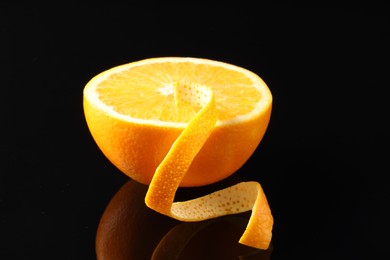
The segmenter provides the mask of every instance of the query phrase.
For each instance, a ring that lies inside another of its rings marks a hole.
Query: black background
[[[271,259],[383,259],[389,256],[389,205],[388,176],[389,98],[389,46],[390,22],[386,10],[379,8],[320,8],[285,5],[269,7],[160,7],[152,5],[146,8],[128,6],[74,7],[59,7],[46,10],[36,7],[0,7],[0,61],[1,65],[0,118],[0,259],[95,259],[95,237],[100,218],[110,200],[128,179],[107,161],[95,144],[88,131],[82,109],[82,89],[94,75],[114,66],[150,57],[171,56],[190,56],[221,60],[250,69],[264,79],[273,93],[274,103],[270,125],[260,146],[238,173],[243,179],[260,181],[266,193],[275,219]]]

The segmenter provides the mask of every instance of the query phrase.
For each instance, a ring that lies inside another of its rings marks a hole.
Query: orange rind
[[[252,214],[247,227],[239,242],[246,245],[261,249],[267,249],[270,243],[272,235],[273,218],[265,195],[260,184],[256,182],[243,182],[199,198],[183,202],[174,202],[174,197],[182,179],[184,177],[194,158],[212,132],[217,121],[217,116],[214,98],[212,90],[204,87],[200,88],[195,88],[187,86],[177,86],[175,89],[175,96],[182,102],[196,102],[204,105],[198,114],[192,119],[173,145],[171,149],[157,169],[151,182],[145,199],[146,205],[160,213],[182,221],[200,221],[227,215],[240,213],[252,210]]]

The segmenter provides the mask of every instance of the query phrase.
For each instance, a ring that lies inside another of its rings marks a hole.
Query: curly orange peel
[[[149,186],[145,199],[146,205],[150,208],[160,213],[181,221],[191,222],[204,220],[226,215],[252,211],[247,227],[239,241],[242,244],[261,249],[268,249],[272,235],[273,218],[264,192],[259,182],[242,182],[232,186],[195,199],[181,202],[174,202],[175,195],[181,181],[186,174],[193,160],[214,129],[217,121],[217,111],[213,91],[206,86],[191,84],[174,84],[174,92],[176,106],[187,104],[202,107],[178,137],[157,169]]]

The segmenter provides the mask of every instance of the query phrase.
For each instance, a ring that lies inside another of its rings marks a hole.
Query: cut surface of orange
[[[245,232],[239,242],[262,249],[268,248],[272,234],[273,219],[264,192],[258,182],[244,182],[200,198],[183,202],[174,202],[175,193],[179,186],[199,186],[216,182],[232,174],[246,162],[261,141],[269,122],[272,103],[272,96],[266,84],[255,74],[243,68],[222,62],[196,58],[165,57],[143,60],[116,67],[100,74],[91,80],[84,89],[84,109],[87,122],[92,135],[97,144],[109,160],[128,176],[142,183],[150,184],[145,200],[147,205],[158,212],[183,221],[197,221],[252,210],[252,214]]]

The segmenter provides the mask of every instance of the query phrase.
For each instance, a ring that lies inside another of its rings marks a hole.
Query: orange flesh
[[[106,104],[115,108],[117,112],[136,118],[143,119],[155,119],[166,122],[180,122],[187,123],[198,113],[201,107],[194,104],[188,104],[179,108],[175,106],[173,81],[180,85],[191,85],[194,81],[198,84],[210,87],[214,92],[217,108],[218,120],[226,120],[234,118],[238,115],[243,115],[253,110],[254,106],[261,97],[259,92],[252,87],[254,83],[240,73],[223,68],[202,64],[195,66],[191,63],[185,63],[175,64],[175,68],[168,69],[157,62],[153,64],[145,65],[112,75],[102,82],[97,89],[100,99]],[[155,74],[155,78],[149,76]],[[186,75],[185,79],[181,75]],[[172,75],[168,77],[165,75]]]

